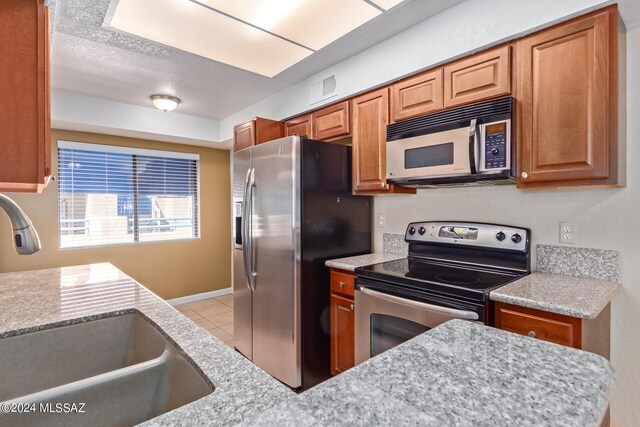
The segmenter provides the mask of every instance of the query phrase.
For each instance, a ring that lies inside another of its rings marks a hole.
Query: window
[[[199,238],[199,156],[195,154],[151,150],[64,141],[58,141],[59,238],[61,248],[82,247]]]

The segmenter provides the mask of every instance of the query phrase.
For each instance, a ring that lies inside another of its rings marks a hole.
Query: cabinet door
[[[257,117],[254,119],[255,127],[255,134],[254,145],[260,144],[284,137],[284,123],[278,121]]]
[[[616,35],[611,36],[612,27],[617,26],[617,20],[611,19],[608,12],[604,11],[538,33],[518,41],[518,82],[520,103],[519,184],[604,179],[610,177],[610,145],[612,140],[609,118],[610,108],[616,110],[610,94],[618,90],[612,83],[613,75],[610,61],[617,61],[616,56],[610,57],[610,53],[617,50],[615,43]]]
[[[354,191],[381,190],[389,189],[386,180],[386,130],[388,122],[388,89],[384,88],[353,99],[353,122],[354,126],[353,137],[353,179]]]
[[[355,365],[354,328],[354,303],[353,299],[342,297],[335,294],[331,294],[330,301],[330,309],[331,317],[330,321],[331,333],[331,373],[334,375],[349,369]]]
[[[477,54],[453,63],[444,68],[444,107],[448,108],[509,94],[511,89],[510,58],[510,47],[509,45]]]
[[[313,113],[313,118],[312,122],[313,128],[313,138],[319,140],[328,140],[348,136],[351,131],[351,125],[350,102],[346,101],[328,107]]]
[[[312,119],[311,114],[307,114],[307,115],[289,120],[290,121],[285,122],[285,136],[291,136],[295,135],[306,136],[313,139],[312,130]]]
[[[0,91],[5,97],[5,107],[0,108],[0,124],[3,152],[0,161],[0,191],[35,192],[42,192],[49,181],[51,173],[50,107],[49,22],[49,10],[44,4],[44,0],[2,0],[0,4],[0,50],[2,58],[9,58],[0,62]]]
[[[255,145],[255,122],[256,121],[252,120],[245,123],[238,125],[234,126],[234,152],[238,151],[251,146]]]
[[[392,121],[395,122],[423,115],[443,109],[443,69],[426,72],[394,84],[391,87],[391,113]]]
[[[495,308],[495,326],[500,329],[563,345],[577,348],[581,348],[582,344],[582,329],[581,319],[571,317],[558,314],[501,303],[496,303]]]

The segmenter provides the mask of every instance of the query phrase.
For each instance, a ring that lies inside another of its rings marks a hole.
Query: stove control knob
[[[418,232],[420,235],[424,235],[426,233],[426,229],[424,227],[420,227],[418,230]]]
[[[516,232],[511,238],[512,242],[517,244],[521,242],[522,241],[522,237],[518,234]]]
[[[408,231],[410,235],[414,235],[416,231],[417,230],[413,227],[410,227]]]
[[[506,236],[504,232],[501,231],[497,233],[495,237],[496,237],[497,240],[501,242],[505,240]]]

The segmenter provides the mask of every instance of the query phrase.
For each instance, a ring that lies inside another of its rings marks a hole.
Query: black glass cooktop
[[[523,276],[519,274],[490,269],[470,267],[415,258],[403,259],[376,264],[356,269],[356,276],[381,280],[388,283],[401,285],[420,290],[436,292],[445,295],[468,297],[472,299],[487,299],[490,291]]]

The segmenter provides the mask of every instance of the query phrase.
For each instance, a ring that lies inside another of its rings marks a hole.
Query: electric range
[[[440,221],[411,223],[406,229],[405,240],[410,244],[407,258],[356,268],[355,298],[356,323],[355,328],[356,350],[356,361],[360,362],[448,320],[459,318],[493,324],[492,304],[489,297],[490,292],[530,273],[530,229],[494,224]]]

